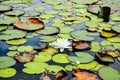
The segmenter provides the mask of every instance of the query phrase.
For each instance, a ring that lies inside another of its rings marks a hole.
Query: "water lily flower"
[[[51,44],[56,48],[59,48],[61,53],[62,52],[63,52],[65,48],[72,48],[71,45],[72,45],[71,41],[67,40],[69,39],[63,38],[56,38],[58,39]]]

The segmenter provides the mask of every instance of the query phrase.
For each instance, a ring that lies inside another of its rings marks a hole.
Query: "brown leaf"
[[[97,80],[97,76],[95,74],[85,71],[76,70],[72,72],[74,76],[75,76],[79,79],[77,80]]]
[[[49,76],[48,77],[47,72],[45,72],[40,76],[39,80],[51,80]]]

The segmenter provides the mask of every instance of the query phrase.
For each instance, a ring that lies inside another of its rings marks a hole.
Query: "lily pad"
[[[97,66],[98,62],[94,61],[92,61],[92,62],[84,64],[81,64],[77,65],[77,68],[80,69],[84,69],[89,70],[95,68]]]
[[[94,57],[91,55],[87,53],[83,52],[76,52],[74,53],[78,56],[68,56],[68,60],[69,60],[76,63],[81,63],[79,64],[83,63],[87,63],[90,62],[94,60]]]
[[[65,70],[62,66],[55,65],[51,65],[46,68],[49,72],[55,73],[55,74],[60,71],[62,70],[66,71]]]
[[[76,69],[76,67],[72,65],[66,65],[65,68],[67,71],[71,71],[75,69]]]
[[[5,69],[0,69],[0,77],[5,78],[7,78],[15,76],[16,72],[17,71],[13,68],[3,68]]]
[[[1,56],[0,59],[0,68],[5,68],[10,67],[16,64],[16,60],[15,62],[14,58],[5,56]]]
[[[67,0],[56,0],[58,1],[54,0],[41,0],[41,1],[46,3],[49,4],[54,5],[62,3],[67,2]]]
[[[44,30],[38,30],[37,33],[43,35],[51,35],[58,34],[59,33],[59,29],[55,27],[45,27]]]
[[[92,13],[97,14],[98,14],[98,12],[100,9],[100,5],[89,5],[87,10]]]
[[[70,34],[71,36],[77,40],[80,40],[91,41],[96,39],[91,36],[99,36],[99,33],[96,33],[88,32],[84,30],[74,30],[76,31],[72,31]]]
[[[38,55],[35,55],[33,61],[38,62],[46,62],[50,61],[52,57],[50,56],[52,55],[46,52],[39,52]]]
[[[69,33],[74,30],[75,29],[73,29],[69,27],[59,27],[60,31],[60,33]]]
[[[0,12],[4,12],[12,10],[12,6],[7,5],[3,4],[0,4]]]
[[[15,22],[14,21],[14,26],[20,29],[25,30],[31,31],[32,30],[36,30],[44,28],[44,23],[37,18],[30,18],[25,21],[23,20],[19,20]]]
[[[19,20],[19,18],[18,17],[8,16],[3,16],[3,18],[0,18],[0,24],[4,24],[7,25],[11,24],[17,20]]]
[[[102,37],[108,37],[106,38],[117,36],[117,33],[109,31],[102,31],[100,32]]]
[[[98,2],[100,0],[94,0],[88,1],[90,0],[83,0],[85,1],[81,0],[71,0],[72,2],[82,4],[92,4]]]
[[[114,62],[114,60],[111,56],[104,54],[97,53],[96,55],[100,61],[107,62]]]
[[[0,31],[4,31],[5,30],[10,26],[6,25],[0,25]]]
[[[113,68],[108,66],[103,66],[105,67],[100,68],[98,72],[100,77],[105,80],[119,80],[120,78],[120,72],[119,72]],[[111,73],[112,73],[112,74],[111,75]]]
[[[92,42],[91,45],[91,51],[95,52],[99,52],[101,49],[101,47],[99,42]]]
[[[10,16],[19,16],[24,14],[24,11],[18,10],[14,10],[12,11],[6,12],[3,14]]]
[[[56,40],[57,39],[56,36],[41,36],[40,39],[41,42],[51,42]]]
[[[9,40],[14,39],[23,38],[26,34],[26,32],[19,30],[14,30],[16,29],[12,30],[8,30],[1,32],[0,40]]]
[[[114,26],[112,26],[112,29],[118,33],[120,33],[120,26],[118,25]]]
[[[15,51],[9,51],[7,54],[7,56],[14,57],[16,55],[14,54],[19,54],[19,52]]]
[[[7,44],[16,45],[20,45],[26,43],[28,41],[26,39],[22,38],[23,39],[18,39],[10,40],[6,41]]]
[[[18,47],[17,51],[18,49],[18,52],[29,52],[33,51],[33,47],[31,46],[22,46]]]
[[[29,62],[25,64],[24,65],[25,68],[23,68],[23,72],[24,72],[28,74],[39,74],[44,72],[46,70],[44,69],[48,67],[48,64],[47,63],[33,62]]]
[[[47,53],[52,54],[58,53],[58,49],[54,48],[48,48],[46,49],[42,49],[42,51]]]
[[[59,53],[61,54],[57,54],[52,57],[52,60],[57,63],[69,63],[69,60],[67,59],[68,55],[63,53]]]
[[[64,33],[62,34],[58,34],[58,37],[69,39],[74,39],[69,35],[71,34]]]

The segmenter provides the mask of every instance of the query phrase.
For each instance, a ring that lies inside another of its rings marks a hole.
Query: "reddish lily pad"
[[[89,5],[87,10],[92,13],[97,14],[98,14],[98,12],[100,9],[100,5]]]
[[[36,30],[44,28],[44,23],[37,18],[30,18],[25,21],[23,20],[19,20],[15,22],[14,21],[14,26],[20,29],[29,31]]]

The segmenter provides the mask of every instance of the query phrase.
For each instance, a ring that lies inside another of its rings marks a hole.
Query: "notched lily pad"
[[[16,64],[16,60],[15,62],[14,58],[5,56],[1,56],[0,59],[0,68],[5,68],[10,67]]]
[[[20,29],[29,31],[36,30],[44,28],[44,23],[37,18],[30,18],[25,21],[23,20],[19,20],[15,22],[14,21],[14,26]]]

